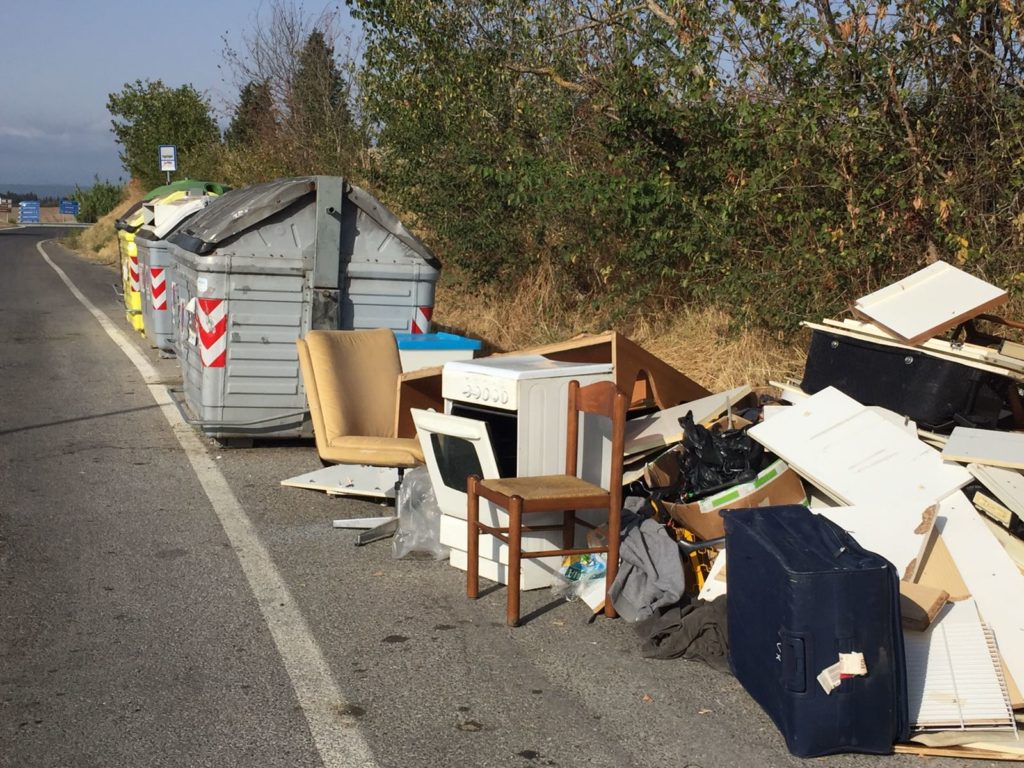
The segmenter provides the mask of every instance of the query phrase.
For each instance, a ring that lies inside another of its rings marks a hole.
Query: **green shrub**
[[[80,204],[78,221],[85,223],[94,223],[112,210],[122,200],[123,188],[109,181],[101,181],[96,175],[92,186],[84,190],[76,185],[73,197]]]

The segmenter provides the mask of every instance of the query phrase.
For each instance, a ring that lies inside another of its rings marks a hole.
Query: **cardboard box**
[[[783,460],[777,460],[765,469],[752,481],[740,484],[698,501],[687,504],[664,502],[666,510],[676,522],[690,530],[701,539],[708,540],[724,536],[724,524],[719,512],[724,509],[732,509],[807,503],[807,496],[800,478]]]

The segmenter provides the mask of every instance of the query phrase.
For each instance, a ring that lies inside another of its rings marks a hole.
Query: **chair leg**
[[[522,520],[522,496],[511,496],[509,508],[509,519],[508,538],[509,558],[507,596],[507,610],[506,621],[509,626],[518,626],[520,610],[521,550]]]
[[[477,492],[478,477],[470,476],[467,483],[467,580],[466,593],[468,598],[477,599],[479,590],[479,530],[478,526],[479,510],[479,498]]]
[[[619,559],[619,550],[621,526],[621,508],[609,509],[608,524],[608,545],[606,569],[606,591],[604,612],[607,618],[615,618],[617,614],[610,598],[610,591],[617,574]]]
[[[575,510],[565,510],[563,513],[563,538],[562,545],[564,549],[569,549],[575,547],[575,539],[576,517]]]

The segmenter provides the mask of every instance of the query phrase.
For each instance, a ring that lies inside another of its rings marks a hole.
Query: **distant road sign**
[[[80,203],[76,200],[61,199],[59,206],[59,213],[65,215],[78,216],[80,208]]]
[[[159,163],[161,172],[175,172],[177,169],[177,151],[175,145],[159,145]]]
[[[19,223],[26,224],[33,223],[40,224],[40,206],[38,201],[26,201],[19,204]]]

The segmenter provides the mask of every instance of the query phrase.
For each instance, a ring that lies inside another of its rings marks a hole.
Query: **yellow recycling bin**
[[[135,234],[146,222],[143,204],[147,202],[156,203],[170,203],[196,193],[211,195],[221,194],[229,188],[217,183],[186,179],[153,189],[141,200],[132,206],[115,224],[118,235],[118,242],[122,280],[123,298],[128,322],[138,332],[145,335],[144,318],[142,307],[142,283]]]

